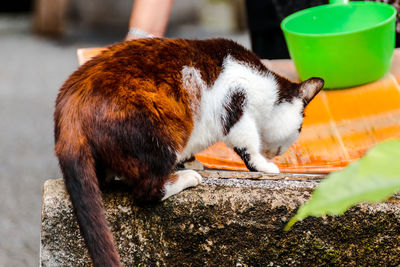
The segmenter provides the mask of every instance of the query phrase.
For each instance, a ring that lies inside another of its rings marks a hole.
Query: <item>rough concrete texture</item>
[[[117,184],[104,193],[104,198],[108,219],[111,225],[115,240],[124,265],[155,266],[275,266],[298,265],[307,266],[336,265],[379,266],[400,264],[400,211],[400,202],[396,199],[378,204],[364,204],[353,208],[342,217],[309,218],[297,224],[287,233],[283,231],[283,227],[290,217],[294,215],[296,208],[310,197],[311,190],[316,186],[317,180],[294,180],[289,177],[257,180],[243,179],[217,179],[208,174],[202,185],[185,191],[155,206],[149,207],[138,207],[133,205],[125,188]],[[44,186],[42,213],[41,266],[80,266],[88,264],[89,258],[80,235],[63,182],[63,180],[48,180]]]

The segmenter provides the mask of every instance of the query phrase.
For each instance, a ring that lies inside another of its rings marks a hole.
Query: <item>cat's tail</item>
[[[101,192],[99,187],[95,169],[95,161],[88,143],[84,138],[77,138],[67,143],[60,140],[56,143],[56,151],[69,195],[75,211],[82,235],[83,236],[94,266],[121,266],[118,254],[114,246],[113,241],[112,234],[108,226],[103,205]]]

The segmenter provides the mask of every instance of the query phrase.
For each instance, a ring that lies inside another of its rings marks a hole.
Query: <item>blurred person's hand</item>
[[[163,37],[167,26],[171,9],[173,4],[173,0],[135,0],[133,4],[131,15],[129,23],[129,29],[128,33],[125,38],[125,41],[142,38],[155,37]]]

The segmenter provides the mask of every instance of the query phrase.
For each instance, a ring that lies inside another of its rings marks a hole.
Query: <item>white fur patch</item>
[[[200,71],[194,67],[184,66],[181,72],[182,74],[182,84],[185,89],[189,92],[189,94],[194,96],[190,104],[191,105],[191,109],[194,115],[194,120],[197,120],[198,116],[198,112],[200,107],[200,99],[199,99],[202,94],[202,92],[206,90],[207,86],[205,82],[202,79],[202,77]]]
[[[183,170],[181,171],[175,172],[175,173],[178,177],[176,181],[172,183],[171,182],[167,182],[164,187],[165,194],[163,198],[162,197],[162,201],[182,191],[187,188],[196,186],[201,183],[202,179],[201,175],[196,172],[192,170]]]
[[[256,120],[257,124],[262,124],[269,115],[277,98],[277,84],[272,74],[268,73],[261,73],[246,65],[233,59],[229,55],[224,61],[222,70],[218,78],[210,88],[203,89],[201,98],[199,119],[195,124],[190,138],[182,153],[178,156],[178,160],[183,160],[189,158],[190,156],[203,150],[217,141],[221,141],[225,138],[222,127],[221,118],[225,113],[224,104],[229,96],[230,89],[235,87],[243,88],[247,94],[245,113],[249,113],[250,117]],[[184,72],[191,73],[188,77],[193,76],[198,71],[194,71],[187,67]]]
[[[291,144],[297,139],[299,134],[298,130],[302,123],[303,117],[301,112],[303,108],[302,100],[298,99],[293,99],[293,103],[284,102],[274,107],[270,117],[265,122],[263,125],[262,136],[263,142],[263,150],[268,151],[270,155],[276,156],[279,149],[281,153],[286,151]]]
[[[204,90],[207,88],[206,84],[202,79],[201,72],[197,69],[193,67],[185,66],[184,66],[181,72],[182,72],[182,83],[185,89],[189,90],[190,91],[195,89],[197,90],[198,88]]]
[[[242,148],[245,147],[248,153],[252,154],[255,153],[259,153],[261,146],[261,141],[255,121],[251,118],[249,114],[244,114],[241,120],[237,124],[233,126],[230,132],[223,140],[227,145],[233,148],[236,147]]]

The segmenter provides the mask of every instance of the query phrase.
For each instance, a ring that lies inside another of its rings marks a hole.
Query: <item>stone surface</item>
[[[124,265],[160,266],[268,266],[301,265],[309,266],[330,265],[396,265],[400,264],[400,202],[397,197],[381,204],[363,204],[353,208],[342,217],[310,218],[298,223],[288,232],[284,232],[283,228],[290,217],[294,215],[296,208],[309,198],[320,177],[307,177],[284,175],[270,177],[250,173],[252,179],[234,179],[232,172],[217,172],[203,171],[204,181],[202,185],[185,191],[155,206],[143,207],[134,206],[129,197],[128,191],[120,184],[116,183],[103,194],[108,218],[111,225],[115,240]],[[48,181],[44,184],[42,210],[41,258],[41,266],[81,266],[88,263],[89,259],[78,229],[62,179]]]

